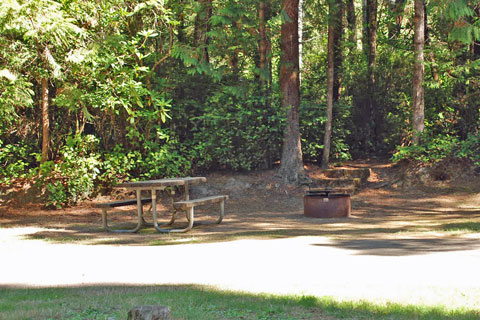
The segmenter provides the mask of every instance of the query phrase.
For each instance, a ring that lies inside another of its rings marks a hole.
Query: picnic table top
[[[171,178],[141,181],[127,182],[116,185],[116,187],[121,188],[139,189],[140,188],[160,188],[169,186],[188,185],[192,185],[201,183],[206,181],[206,177],[181,177],[177,178]]]

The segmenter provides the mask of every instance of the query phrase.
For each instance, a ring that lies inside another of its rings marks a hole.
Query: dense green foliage
[[[269,46],[266,69],[260,69],[258,1],[180,0],[127,1],[123,0],[88,1],[72,0],[5,0],[0,9],[0,181],[7,184],[14,179],[33,180],[47,192],[47,204],[54,207],[72,203],[108,189],[119,180],[179,176],[207,170],[251,170],[270,167],[280,159],[285,112],[280,106],[281,96],[278,81],[280,28],[283,18],[278,0],[267,1],[266,30]],[[361,3],[356,1],[358,43],[349,42],[351,31],[345,25],[342,46],[343,60],[339,71],[341,82],[340,96],[334,107],[332,158],[337,161],[363,157],[394,155],[394,160],[407,158],[434,161],[450,156],[468,158],[479,164],[480,38],[480,9],[475,0],[427,1],[428,31],[429,39],[426,45],[425,116],[427,129],[421,145],[410,147],[413,56],[413,5],[407,1],[399,34],[392,35],[390,31],[395,19],[386,2],[379,3],[377,53],[373,94],[367,89],[368,69],[365,55],[361,48]],[[305,1],[304,13],[301,126],[304,160],[319,161],[323,147],[326,95],[326,54],[328,6],[325,1]],[[40,80],[47,78],[49,85],[51,147],[49,151],[50,160],[40,164],[41,143]],[[366,110],[367,99],[374,99],[374,111]]]

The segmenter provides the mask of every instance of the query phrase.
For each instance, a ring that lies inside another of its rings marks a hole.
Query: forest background
[[[329,160],[335,162],[373,157],[434,162],[449,158],[463,159],[480,168],[480,4],[475,0],[366,0],[362,2],[351,0],[304,1],[292,0],[160,0],[138,1],[112,0],[3,0],[0,10],[0,184],[33,184],[44,197],[46,206],[61,207],[109,190],[117,181],[178,176],[217,170],[246,171],[271,168],[282,159],[282,144],[292,120],[282,80],[282,67],[287,67],[284,25],[294,23],[296,36],[291,38],[299,48],[297,62],[299,113],[297,118],[303,161],[321,163],[327,118],[333,119]],[[423,128],[415,127],[413,113],[416,61],[422,69],[424,78],[419,83],[424,93]],[[422,42],[424,53],[420,62],[415,54],[414,37],[420,6],[423,13]],[[332,116],[326,111],[329,100],[333,107]]]

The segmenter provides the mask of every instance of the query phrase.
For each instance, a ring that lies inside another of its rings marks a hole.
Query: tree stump
[[[166,306],[150,305],[144,306],[137,306],[132,308],[128,313],[128,320],[165,320],[170,319],[170,308]]]

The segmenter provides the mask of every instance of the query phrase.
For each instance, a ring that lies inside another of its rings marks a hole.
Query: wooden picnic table
[[[141,195],[142,191],[150,191],[151,195],[153,218],[153,226],[160,232],[168,233],[169,232],[185,232],[191,229],[191,226],[184,229],[164,229],[161,227],[173,224],[175,217],[175,210],[172,214],[171,220],[165,224],[159,225],[156,205],[157,197],[157,191],[161,191],[168,187],[175,186],[184,186],[185,190],[185,201],[189,201],[189,186],[206,182],[206,177],[182,177],[178,178],[159,179],[144,181],[125,182],[117,185],[116,188],[123,188],[135,190],[136,194],[138,218],[138,223],[136,228],[131,231],[136,232],[143,227],[148,226],[144,219],[143,214],[142,200]],[[191,221],[193,224],[193,216]]]

